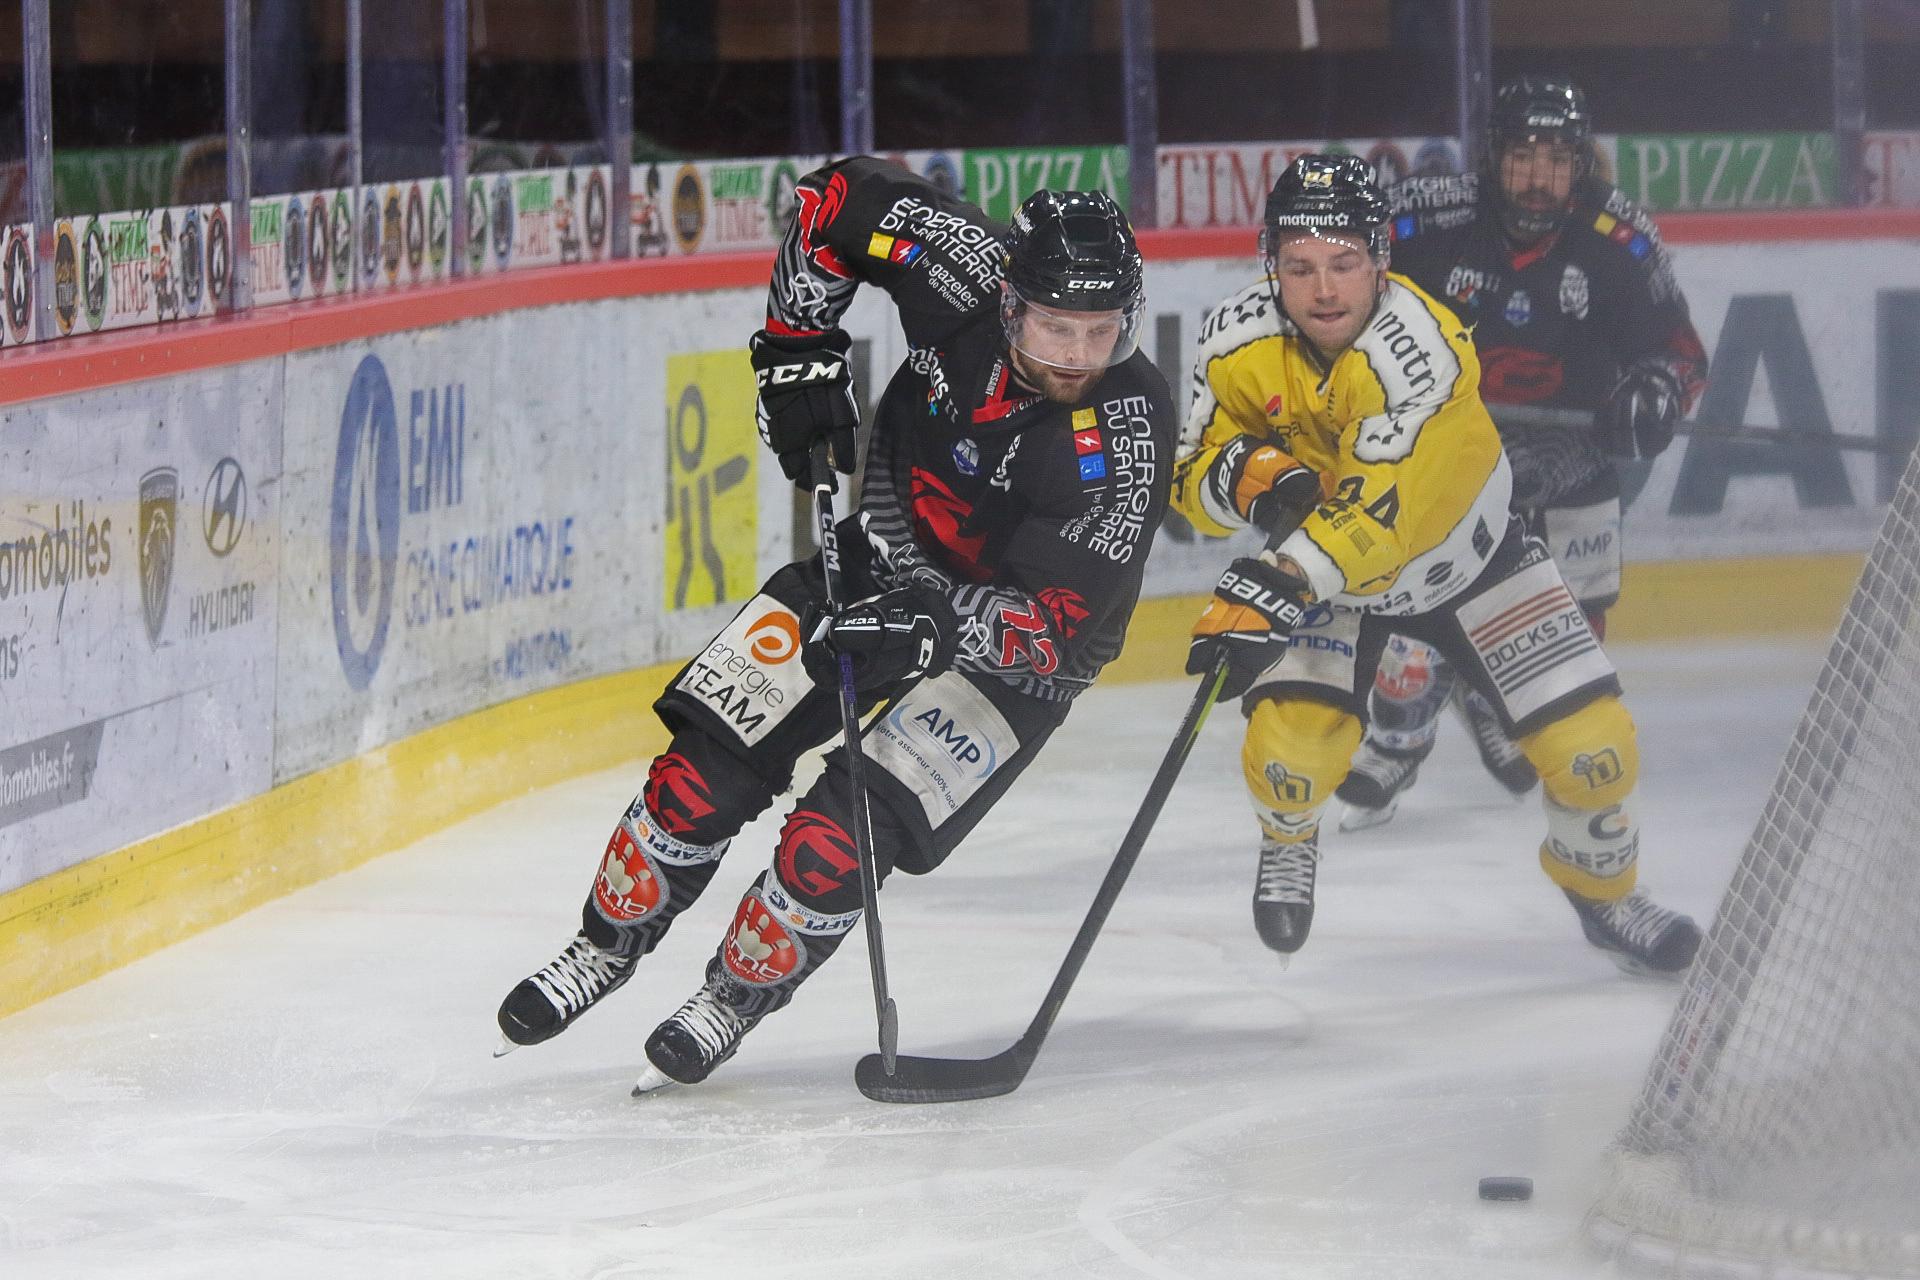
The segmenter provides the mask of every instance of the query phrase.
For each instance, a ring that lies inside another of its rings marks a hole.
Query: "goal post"
[[[1586,1222],[1594,1241],[1624,1259],[1672,1276],[1786,1280],[1837,1280],[1841,1277],[1920,1277],[1920,459],[1907,465],[1766,803],[1689,975],[1629,1121],[1610,1154],[1607,1186]]]

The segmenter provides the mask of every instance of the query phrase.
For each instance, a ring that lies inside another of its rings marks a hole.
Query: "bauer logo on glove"
[[[1194,628],[1186,670],[1191,675],[1211,672],[1216,662],[1225,661],[1228,670],[1217,699],[1223,701],[1242,696],[1264,670],[1284,656],[1293,631],[1304,619],[1309,588],[1304,580],[1262,559],[1245,557],[1234,560],[1220,579],[1206,610]]]

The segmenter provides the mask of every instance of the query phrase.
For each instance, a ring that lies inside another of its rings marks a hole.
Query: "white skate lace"
[[[561,955],[537,973],[531,979],[561,1014],[568,1015],[585,1008],[612,986],[630,962],[615,953],[602,950],[584,936],[577,936]]]
[[[1602,907],[1601,913],[1612,930],[1635,950],[1642,953],[1651,952],[1672,921],[1676,918],[1676,913],[1659,906],[1638,890],[1622,899]]]
[[[1483,699],[1471,693],[1463,694],[1463,705],[1470,725],[1484,755],[1500,767],[1520,758],[1523,753],[1519,746],[1508,737],[1495,714]]]
[[[1415,762],[1401,757],[1390,756],[1373,748],[1370,744],[1365,744],[1351,764],[1352,770],[1363,774],[1377,782],[1385,792],[1391,795],[1398,791],[1417,766]]]
[[[1255,898],[1262,902],[1310,904],[1313,899],[1314,870],[1319,856],[1317,844],[1285,845],[1266,843],[1261,846]]]
[[[704,989],[691,997],[670,1019],[691,1035],[709,1062],[718,1060],[736,1043],[745,1030],[743,1021],[732,1009],[714,998]]]

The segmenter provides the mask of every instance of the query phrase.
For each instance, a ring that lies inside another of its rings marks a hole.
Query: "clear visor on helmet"
[[[1138,292],[1122,309],[1086,311],[1062,309],[1027,300],[1010,285],[1003,288],[1001,312],[1004,330],[1010,347],[1038,364],[1065,371],[1084,372],[1105,369],[1127,360],[1137,348],[1145,300]]]

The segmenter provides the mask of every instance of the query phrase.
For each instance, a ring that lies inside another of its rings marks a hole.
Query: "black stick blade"
[[[881,1054],[866,1054],[856,1063],[855,1084],[864,1096],[874,1101],[915,1104],[975,1100],[1008,1094],[1020,1087],[1034,1056],[1020,1053],[1018,1045],[991,1057],[977,1060],[932,1058],[907,1055],[896,1057],[892,1075],[887,1074]]]

